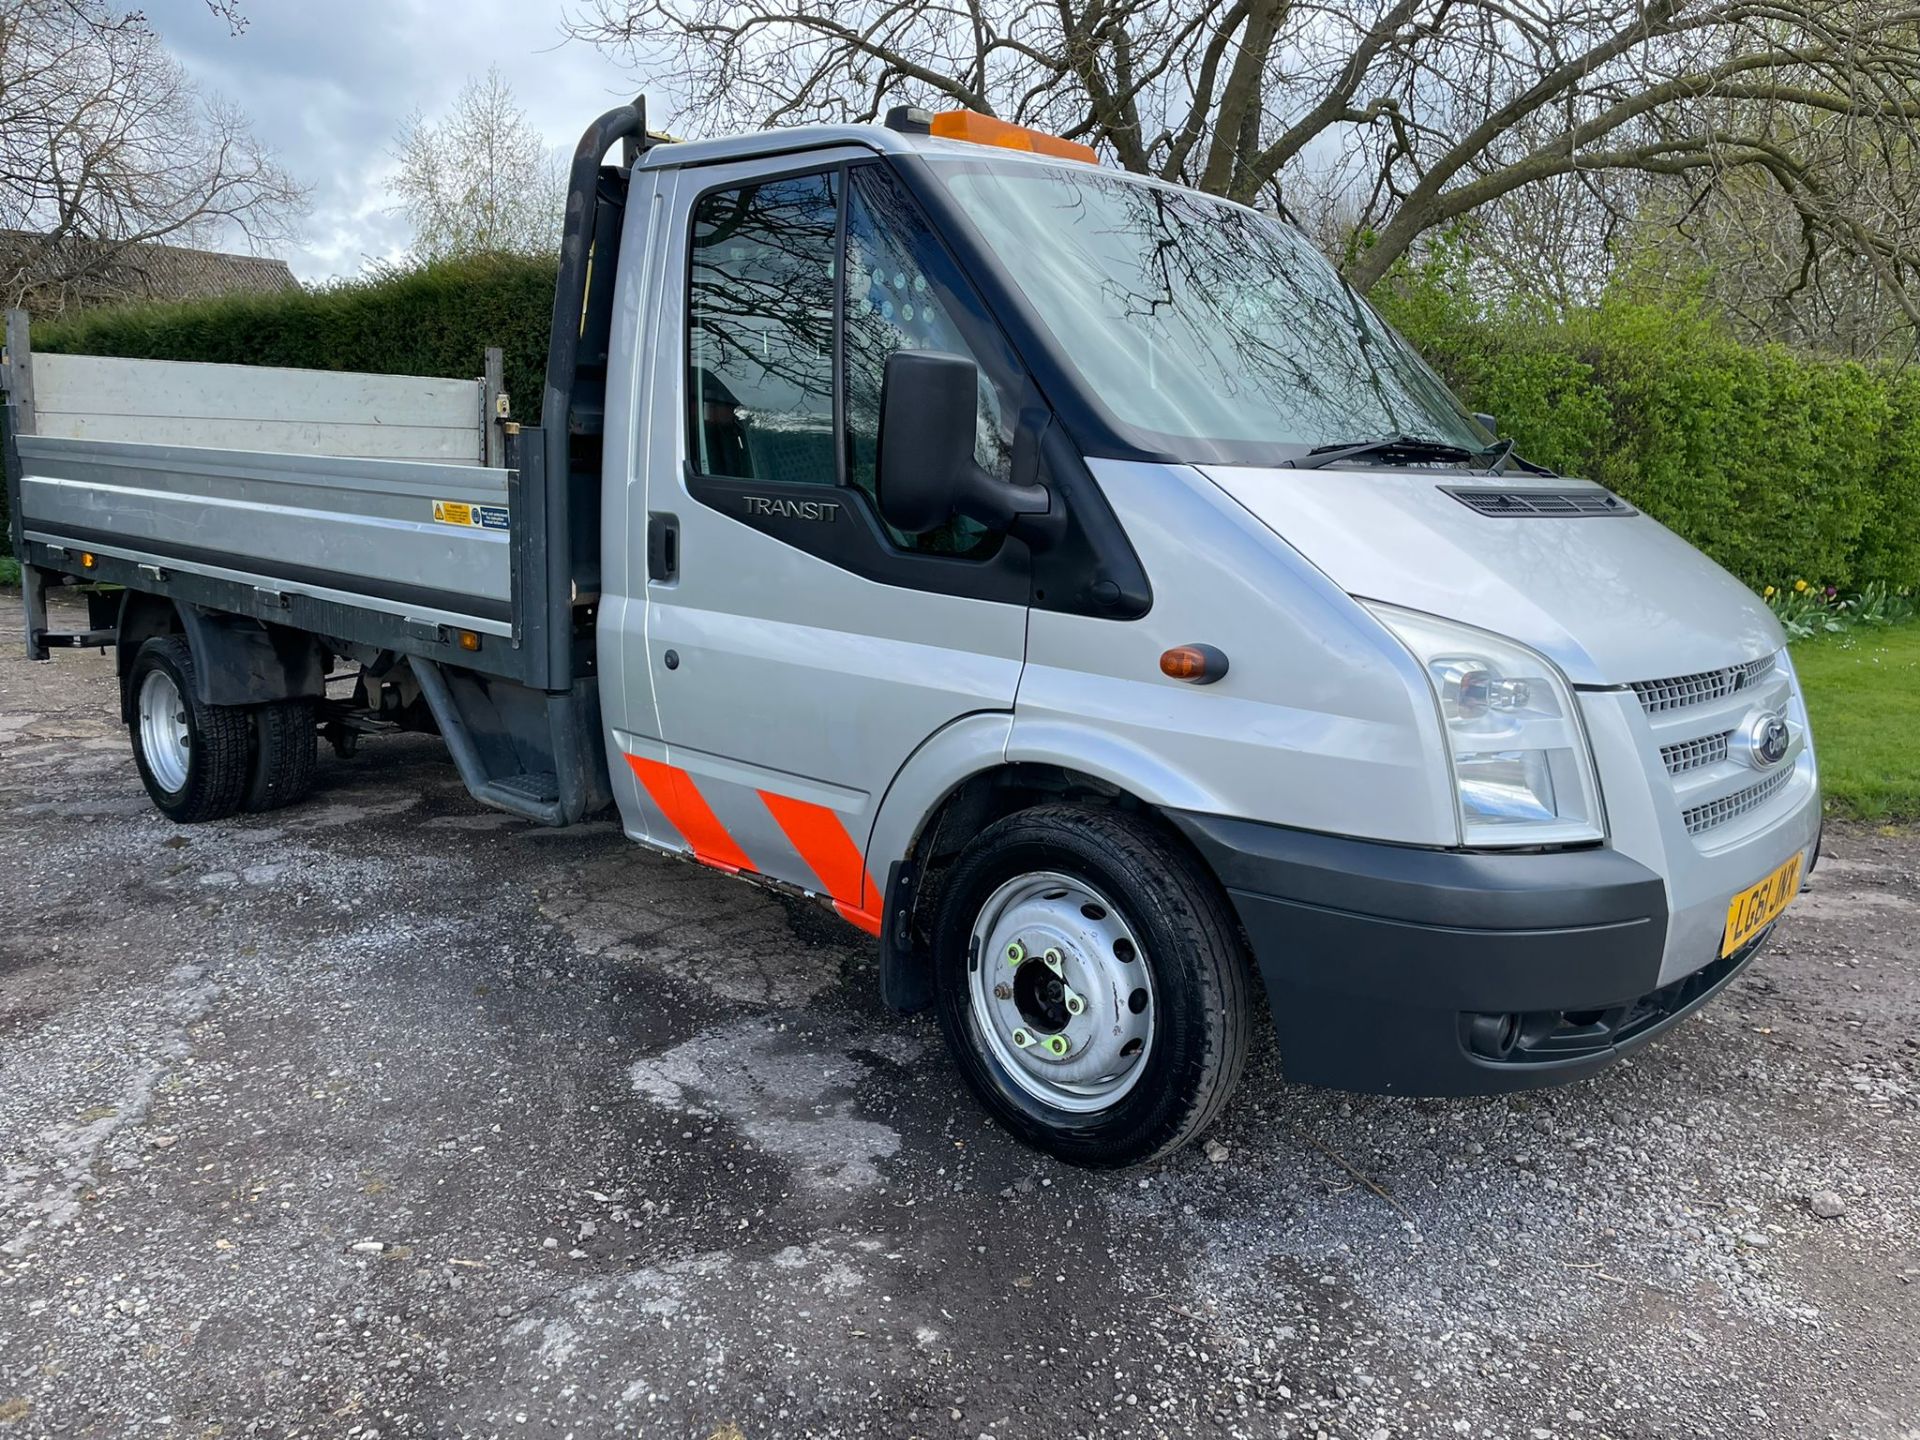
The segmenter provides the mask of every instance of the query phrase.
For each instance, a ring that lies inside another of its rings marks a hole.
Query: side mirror
[[[1497,417],[1492,414],[1484,412],[1473,412],[1471,417],[1495,439],[1499,439],[1499,429]]]
[[[974,458],[978,389],[978,368],[971,359],[944,353],[902,350],[889,356],[884,370],[877,458],[876,497],[881,516],[893,527],[912,536],[935,531],[957,513],[996,531],[1008,529],[1020,516],[1045,514],[1050,504],[1043,486],[1010,484],[992,477]]]

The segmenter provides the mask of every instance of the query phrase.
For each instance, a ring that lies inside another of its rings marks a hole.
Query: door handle
[[[679,573],[680,547],[679,523],[676,515],[663,512],[650,512],[648,520],[647,547],[647,567],[649,581],[667,583],[677,581]]]

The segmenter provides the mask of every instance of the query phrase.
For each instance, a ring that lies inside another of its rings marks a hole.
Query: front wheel
[[[1230,908],[1211,876],[1191,855],[1147,820],[1129,813],[1061,805],[1021,812],[983,830],[955,863],[942,888],[935,930],[938,1008],[944,1034],[969,1085],[992,1113],[1025,1141],[1073,1163],[1115,1167],[1147,1160],[1192,1140],[1214,1121],[1236,1084],[1251,1040],[1249,967]]]

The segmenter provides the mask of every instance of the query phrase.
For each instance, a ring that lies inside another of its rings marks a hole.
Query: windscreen
[[[1250,462],[1402,433],[1478,450],[1489,442],[1440,380],[1296,230],[1249,209],[1093,168],[941,159],[934,170],[1049,330],[1067,359],[1122,433],[1145,447],[1186,458]]]

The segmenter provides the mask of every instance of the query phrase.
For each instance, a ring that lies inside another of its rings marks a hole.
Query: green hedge
[[[1849,588],[1879,580],[1900,588],[1920,584],[1920,370],[1809,358],[1778,345],[1748,346],[1727,338],[1702,304],[1649,304],[1613,297],[1569,320],[1487,310],[1450,256],[1424,269],[1397,275],[1372,298],[1437,367],[1473,409],[1494,413],[1528,459],[1605,483],[1703,549],[1755,588],[1802,579]]]
[[[34,329],[34,347],[45,351],[465,378],[481,375],[486,347],[501,346],[515,415],[528,425],[538,423],[555,278],[555,262],[502,256],[488,256],[442,263],[299,292],[97,310]]]
[[[1901,586],[1920,584],[1920,373],[1805,358],[1778,346],[1747,347],[1725,338],[1702,307],[1606,302],[1568,322],[1487,309],[1466,277],[1461,256],[1442,251],[1426,268],[1401,272],[1374,294],[1381,307],[1451,380],[1472,408],[1495,413],[1529,459],[1604,482],[1684,535],[1755,587],[1800,578],[1850,587],[1878,580]],[[478,375],[485,346],[501,345],[517,415],[537,423],[554,273],[551,262],[482,257],[294,294],[93,312],[36,332],[39,349],[458,377]]]

